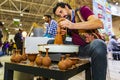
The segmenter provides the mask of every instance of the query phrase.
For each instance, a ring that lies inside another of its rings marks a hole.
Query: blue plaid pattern
[[[57,22],[55,20],[51,20],[50,25],[49,23],[46,27],[46,32],[44,36],[45,37],[54,38],[57,32],[56,33],[57,27]]]

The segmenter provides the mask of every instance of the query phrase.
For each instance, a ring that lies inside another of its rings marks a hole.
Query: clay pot
[[[24,48],[22,55],[22,61],[26,61],[27,59],[27,54],[25,53],[25,49],[27,48]]]
[[[15,62],[15,60],[16,50],[13,50],[12,56],[11,56],[10,60],[11,62]]]
[[[37,54],[28,54],[28,60],[30,61],[29,65],[32,66],[34,65],[34,62],[36,58]]]
[[[67,68],[66,64],[65,63],[65,59],[64,61],[65,56],[63,55],[62,54],[61,59],[58,64],[58,68],[61,70],[66,70]]]
[[[73,63],[70,59],[70,57],[69,59],[70,54],[66,54],[65,65],[66,63],[67,68],[71,68],[73,64]]]
[[[20,50],[16,50],[15,61],[16,63],[20,63],[22,59],[21,55],[20,54]]]
[[[41,66],[42,65],[42,61],[43,57],[41,55],[42,51],[39,51],[39,53],[36,58],[35,61],[35,62],[37,66]]]
[[[72,61],[73,65],[77,64],[80,59],[76,57],[71,57],[70,60]]]
[[[63,44],[63,40],[62,36],[60,32],[60,27],[58,27],[57,30],[57,35],[56,33],[54,44]]]
[[[51,64],[51,60],[48,54],[48,52],[49,48],[46,48],[46,54],[44,58],[43,56],[42,63],[45,68],[49,68],[49,67]]]

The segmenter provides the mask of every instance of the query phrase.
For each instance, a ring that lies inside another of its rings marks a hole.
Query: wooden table
[[[48,78],[52,78],[56,80],[67,80],[77,74],[85,70],[85,79],[87,80],[91,80],[90,64],[90,62],[86,62],[82,63],[78,66],[74,68],[64,71],[58,70],[60,69],[54,70],[56,69],[50,69],[42,68],[35,66],[29,66],[24,64],[18,63],[16,63],[6,62],[5,65],[4,80],[13,80],[14,71],[17,71],[27,73],[32,74],[36,76],[42,76]]]

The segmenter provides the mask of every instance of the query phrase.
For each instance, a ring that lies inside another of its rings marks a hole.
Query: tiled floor
[[[107,80],[120,80],[119,78],[120,74],[120,61],[116,61],[111,59],[108,59],[108,69]],[[77,75],[76,75],[68,80],[84,80],[84,73],[85,72],[81,73]],[[9,62],[10,60],[10,56],[4,56],[0,57],[0,61],[1,61],[3,65],[4,63],[5,62]],[[4,67],[0,68],[0,80],[3,80],[4,71]],[[18,76],[16,76],[14,80],[23,80],[23,79],[18,79]],[[24,79],[26,80],[31,80],[29,79],[28,78],[28,77],[26,78],[28,79]],[[29,76],[28,75],[24,75],[26,76]],[[110,55],[109,58],[111,58]],[[18,74],[18,73],[17,72],[17,74]],[[22,76],[23,78],[23,75]]]

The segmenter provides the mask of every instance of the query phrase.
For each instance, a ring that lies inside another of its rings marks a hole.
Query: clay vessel
[[[42,60],[43,58],[41,54],[42,54],[42,51],[39,51],[39,53],[36,58],[35,61],[35,62],[37,66],[41,66],[42,64]]]
[[[16,50],[13,50],[13,52],[11,58],[10,57],[11,62],[15,62],[15,60]]]
[[[30,61],[29,65],[32,66],[34,66],[34,62],[36,58],[37,54],[28,54],[28,60]]]
[[[22,61],[26,61],[27,59],[27,53],[26,55],[25,50],[26,48],[23,49],[22,57]]]
[[[16,63],[20,63],[22,59],[21,55],[20,54],[20,50],[16,50],[15,61]]]
[[[65,63],[65,59],[64,61],[65,56],[63,55],[62,54],[61,59],[58,64],[58,68],[61,70],[66,70],[67,68],[66,64]]]
[[[46,48],[46,54],[44,58],[43,56],[42,63],[45,68],[49,68],[49,67],[51,64],[51,60],[48,54],[48,52],[49,48]]]
[[[70,57],[69,59],[70,54],[66,54],[65,64],[67,65],[67,68],[71,68],[73,64],[73,63],[70,59]]]
[[[73,65],[77,64],[78,62],[79,60],[80,62],[80,59],[76,57],[71,57],[70,60],[72,61]]]
[[[57,35],[56,33],[54,44],[60,44],[58,45],[63,44],[63,40],[62,36],[60,32],[61,32],[60,29],[60,27],[58,27],[57,30]]]

